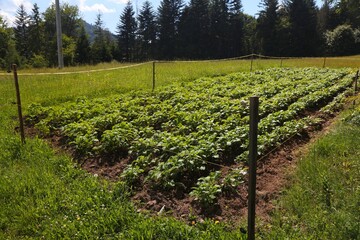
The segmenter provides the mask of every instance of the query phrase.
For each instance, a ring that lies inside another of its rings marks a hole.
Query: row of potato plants
[[[171,85],[160,89],[153,93],[145,92],[137,92],[97,99],[80,98],[73,102],[69,102],[56,106],[45,107],[38,104],[31,105],[29,109],[28,122],[34,125],[44,135],[61,135],[65,143],[75,150],[77,155],[83,157],[104,157],[118,159],[131,159],[121,176],[122,179],[132,184],[140,184],[144,181],[155,187],[166,189],[177,188],[188,192],[193,189],[192,195],[204,199],[201,194],[204,185],[212,188],[215,195],[222,189],[235,188],[238,182],[242,181],[247,154],[249,124],[249,96],[256,95],[260,97],[259,154],[263,155],[286,139],[316,123],[320,120],[306,115],[310,111],[316,111],[323,107],[327,112],[343,98],[344,92],[353,84],[349,68],[340,70],[311,68],[297,69],[286,69],[282,68],[248,73],[236,73],[220,77],[202,78],[186,84]],[[239,165],[225,176],[220,176],[217,165],[235,165]],[[211,182],[215,179],[220,183],[217,190]]]

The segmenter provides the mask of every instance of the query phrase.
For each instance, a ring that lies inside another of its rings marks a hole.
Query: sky
[[[115,33],[116,31],[116,26],[119,22],[120,16],[128,0],[59,0],[60,4],[66,2],[71,5],[75,5],[79,7],[81,17],[87,22],[91,24],[94,24],[96,16],[99,12],[102,14],[102,19],[104,23],[104,27]],[[55,0],[0,0],[0,15],[7,20],[10,26],[15,19],[16,11],[21,4],[23,4],[28,14],[30,14],[33,4],[37,3],[40,9],[40,12],[44,12]],[[246,13],[250,15],[256,15],[259,10],[259,6],[260,0],[242,0],[243,10]],[[132,0],[135,12],[140,9],[145,0]],[[150,0],[156,10],[161,0]],[[316,0],[316,1],[319,6],[322,0]]]

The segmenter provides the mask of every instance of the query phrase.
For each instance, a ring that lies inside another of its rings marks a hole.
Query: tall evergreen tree
[[[44,47],[44,36],[43,21],[40,14],[38,5],[35,3],[33,6],[32,10],[32,14],[30,15],[29,32],[29,37],[30,49],[32,53],[33,54],[40,55],[43,51]]]
[[[319,43],[317,28],[317,11],[314,0],[287,0],[286,5],[289,17],[290,29],[290,42],[291,50],[290,54],[294,56],[315,56],[317,53],[317,47]]]
[[[16,15],[14,32],[15,36],[16,48],[21,57],[25,58],[25,59],[29,58],[31,54],[30,50],[29,41],[29,23],[30,19],[29,16],[25,10],[25,8],[23,4],[21,4],[18,9]]]
[[[102,14],[98,13],[96,19],[95,24],[95,28],[94,32],[95,36],[94,41],[91,47],[92,59],[93,63],[106,62],[110,62],[113,58],[111,54],[111,50],[109,45],[107,43],[106,38],[106,34],[103,28]]]
[[[152,7],[151,3],[149,1],[145,1],[140,12],[138,17],[138,21],[139,25],[137,35],[138,33],[139,41],[140,55],[141,59],[154,59],[155,57],[156,39],[156,33],[157,29],[156,24],[155,14]]]
[[[76,46],[76,54],[75,59],[77,63],[83,64],[90,63],[91,56],[90,53],[91,47],[90,49],[90,44],[88,35],[86,34],[84,25],[81,25],[79,36],[77,39]]]
[[[337,2],[336,9],[339,16],[339,21],[340,19],[339,25],[342,24],[348,24],[355,28],[359,28],[360,26],[360,1],[358,0],[340,0]]]
[[[161,58],[167,59],[171,59],[175,57],[177,51],[178,39],[178,32],[179,22],[183,5],[182,0],[162,0],[158,9],[159,38],[159,53]]]
[[[123,54],[123,56],[124,60],[129,61],[133,60],[135,47],[135,41],[137,25],[136,24],[136,20],[134,16],[135,14],[132,5],[130,1],[128,1],[126,5],[120,18],[120,22],[117,26],[118,40],[118,45],[120,50]]]
[[[244,32],[243,39],[243,54],[258,53],[260,53],[261,46],[259,41],[257,41],[256,36],[256,31],[257,21],[255,17],[247,14],[243,14],[244,27],[243,34]]]
[[[242,5],[240,0],[229,0],[228,6],[229,16],[229,22],[228,35],[227,37],[229,41],[227,51],[227,56],[229,57],[233,57],[241,55],[243,53],[244,37],[244,16],[242,12]]]
[[[259,41],[261,46],[261,50],[263,54],[271,56],[275,56],[278,54],[277,35],[278,21],[279,23],[278,13],[277,13],[279,5],[278,4],[278,0],[262,0],[261,5],[264,8],[260,12],[257,21],[257,37]]]
[[[210,31],[209,29],[210,35],[210,44],[209,51],[211,51],[211,56],[214,58],[223,58],[227,56],[224,50],[228,45],[227,33],[228,31],[228,9],[227,0],[212,0],[210,7]]]
[[[191,0],[189,5],[186,9],[183,14],[181,28],[179,31],[181,32],[180,37],[181,35],[184,51],[186,48],[187,56],[185,57],[192,58],[209,58],[209,39],[210,21],[209,0]]]

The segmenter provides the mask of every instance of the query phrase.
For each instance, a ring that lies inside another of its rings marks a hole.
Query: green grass
[[[59,71],[58,69],[26,69],[18,71],[21,91],[23,102],[25,106],[33,102],[39,102],[51,104],[71,100],[82,95],[97,97],[126,92],[133,90],[152,90],[153,68],[151,62],[136,66],[127,68],[120,68],[130,65],[113,62],[94,66],[86,66],[66,68]],[[232,60],[230,61],[213,61],[177,62],[156,63],[156,87],[167,85],[177,82],[187,82],[205,76],[214,76],[223,75],[239,71],[250,71],[251,60]],[[12,73],[8,74],[0,74],[0,107],[3,101],[7,103],[15,98],[13,87],[13,78]],[[310,67],[308,66],[323,67],[324,58],[301,58],[299,59],[285,59],[281,62],[283,67]],[[333,67],[351,67],[356,68],[360,67],[360,57],[356,56],[355,57],[331,58],[326,59],[326,66]],[[281,60],[277,59],[273,60],[264,60],[254,59],[253,64],[253,70],[260,70],[272,67],[280,67]],[[53,75],[54,72],[73,72],[86,71],[92,69],[110,69],[120,67],[119,69],[104,71],[84,73],[73,73],[61,75]],[[49,73],[44,75],[25,76],[21,74]]]
[[[308,153],[303,158],[299,160],[297,168],[292,178],[293,182],[286,191],[278,204],[278,208],[274,213],[273,221],[270,226],[270,230],[265,227],[259,237],[267,239],[360,239],[360,149],[357,143],[360,141],[360,125],[355,125],[340,121],[328,134],[317,141],[311,146]],[[342,116],[348,116],[348,112]]]
[[[98,179],[78,169],[70,158],[55,152],[43,140],[27,138],[27,145],[22,145],[15,130],[16,116],[15,93],[11,74],[0,73],[0,235],[0,239],[92,239],[96,238],[107,239],[240,239],[244,237],[237,229],[231,231],[221,224],[215,224],[210,220],[192,227],[172,219],[161,217],[152,217],[138,213],[127,199],[127,189],[120,184],[112,184]],[[152,63],[136,67],[90,73],[77,73],[57,75],[19,76],[22,99],[24,108],[34,101],[50,105],[84,96],[92,97],[105,96],[117,93],[141,89],[152,90]],[[325,230],[327,236],[345,236],[347,230],[356,230],[358,221],[351,212],[358,213],[358,206],[348,199],[349,204],[340,213],[325,207],[322,193],[325,179],[331,187],[331,195],[335,200],[335,176],[342,176],[346,173],[333,176],[329,169],[340,169],[344,168],[336,159],[342,156],[336,156],[328,170],[323,169],[323,177],[313,183],[319,194],[313,202],[309,196],[300,194],[301,182],[297,183],[299,193],[293,193],[294,203],[288,205],[289,211],[301,211],[296,215],[284,213],[284,217],[279,217],[279,224],[274,222],[272,236],[299,236],[305,232],[309,237],[318,235],[312,235],[308,231],[315,229],[319,235],[319,230]],[[174,82],[187,82],[202,76],[221,75],[238,71],[250,71],[250,60],[236,60],[238,61],[157,63],[156,68],[156,87],[168,85]],[[316,59],[295,59],[283,60],[283,67],[296,66],[322,66],[323,58]],[[327,64],[332,67],[359,67],[360,57],[351,57],[351,59],[340,58],[328,59]],[[340,200],[349,192],[358,194],[359,184],[357,174],[345,177],[349,184],[338,196]],[[353,146],[351,151],[339,150],[347,158],[340,163],[349,163],[352,169],[360,169],[355,159],[358,154]],[[254,60],[253,65],[254,70],[280,66],[280,60]],[[57,69],[23,69],[18,74],[41,72],[45,71],[49,73],[57,72]],[[94,66],[65,68],[63,72],[73,72],[94,69]],[[95,66],[96,69],[126,66],[116,63]],[[358,141],[359,130],[354,130],[352,141]],[[330,220],[334,220],[341,231],[336,233]],[[303,204],[295,198],[302,199],[309,205],[308,210],[304,209]],[[339,207],[341,201],[332,200],[332,206]],[[316,210],[316,217],[310,212],[311,207]],[[354,201],[359,199],[353,196]],[[300,166],[305,169],[310,167]]]
[[[128,200],[127,195],[128,190],[121,184],[112,184],[101,180],[74,167],[72,160],[65,156],[56,154],[40,139],[28,139],[27,144],[23,146],[17,137],[7,136],[0,139],[0,146],[2,150],[0,154],[0,239],[149,239],[238,239],[242,237],[239,233],[226,231],[225,227],[209,221],[192,228],[181,222],[169,218],[157,217],[150,217],[138,213]]]

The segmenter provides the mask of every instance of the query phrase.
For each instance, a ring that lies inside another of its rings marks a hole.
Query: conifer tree
[[[159,38],[159,54],[161,58],[166,59],[172,59],[176,56],[178,43],[179,23],[183,4],[182,0],[162,0],[158,9]]]
[[[128,1],[126,6],[125,7],[121,16],[120,17],[120,21],[118,25],[117,24],[118,42],[118,46],[121,52],[122,52],[123,58],[124,60],[129,61],[133,60],[135,48],[136,26],[137,28],[136,21],[136,20],[134,16],[135,14],[132,5],[130,1]]]
[[[140,55],[141,59],[154,59],[155,57],[156,39],[156,33],[157,29],[156,24],[155,14],[152,7],[151,3],[149,1],[145,1],[140,12],[138,17],[138,21],[139,25],[137,35],[138,33],[139,41],[139,47]]]
[[[244,36],[244,16],[242,12],[242,5],[240,0],[229,0],[228,7],[229,16],[228,19],[229,19],[227,36],[228,40],[227,56],[232,57],[239,56],[243,54]]]
[[[260,43],[262,53],[266,55],[273,56],[278,55],[278,50],[277,31],[279,20],[278,13],[277,13],[279,5],[277,0],[262,0],[261,5],[264,8],[260,12],[257,21],[257,38]]]
[[[187,53],[185,57],[190,58],[208,58],[210,54],[209,53],[210,42],[209,41],[210,19],[209,4],[208,0],[191,0],[189,6],[184,10],[180,32],[181,32],[180,37],[182,38],[183,50]]]
[[[83,64],[90,63],[90,57],[91,59],[90,50],[91,50],[90,45],[89,38],[85,31],[85,29],[84,25],[81,25],[79,36],[77,39],[76,44],[76,49],[75,58],[77,63]]]
[[[30,50],[29,41],[29,23],[30,19],[29,16],[25,10],[25,8],[23,4],[21,4],[18,9],[16,15],[14,32],[15,36],[16,48],[21,57],[25,58],[25,59],[29,58],[31,54]]]
[[[33,6],[32,10],[32,14],[30,15],[29,30],[29,40],[31,53],[34,54],[39,55],[43,53],[44,45],[44,36],[43,21],[40,14],[38,5],[35,3]]]
[[[286,6],[288,13],[290,27],[289,31],[290,35],[289,43],[291,47],[289,49],[291,56],[315,56],[317,53],[317,47],[319,43],[317,28],[317,11],[314,0],[289,0],[286,2]]]
[[[94,34],[95,36],[94,41],[91,47],[91,50],[93,63],[106,62],[111,61],[112,59],[111,50],[107,43],[106,39],[106,35],[103,27],[103,23],[102,16],[99,12],[96,17]]]
[[[209,37],[211,56],[214,58],[223,58],[227,56],[224,50],[228,45],[227,33],[228,31],[228,11],[227,0],[212,0],[210,7],[210,39]]]

